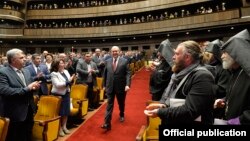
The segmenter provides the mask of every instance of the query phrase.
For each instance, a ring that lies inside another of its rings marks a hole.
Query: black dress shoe
[[[104,124],[100,127],[103,129],[108,130],[106,131],[111,130],[111,125],[109,124]]]
[[[124,122],[125,118],[124,117],[120,117],[119,121],[120,119],[120,122]]]

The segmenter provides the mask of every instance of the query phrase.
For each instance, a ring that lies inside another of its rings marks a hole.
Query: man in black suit
[[[6,141],[31,141],[33,122],[33,114],[35,110],[35,106],[33,96],[33,91],[39,89],[41,83],[37,81],[33,82],[30,74],[28,70],[24,69],[23,68],[25,64],[26,58],[25,60],[25,55],[22,50],[18,49],[11,49],[6,54],[8,61],[9,65],[1,69],[0,70],[0,92],[1,100],[0,102],[4,105],[0,112],[0,116],[8,117],[10,119],[10,123]]]
[[[119,57],[119,54],[120,50],[118,46],[113,46],[111,49],[112,58],[108,59],[104,70],[104,86],[106,91],[107,99],[107,104],[105,116],[105,123],[100,127],[107,130],[111,130],[111,122],[115,96],[117,97],[118,105],[119,103],[120,117],[120,122],[124,122],[124,114],[125,104],[126,92],[130,89],[131,73],[128,64],[127,60],[121,57]]]

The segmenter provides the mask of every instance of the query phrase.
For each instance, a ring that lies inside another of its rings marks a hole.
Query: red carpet
[[[143,112],[145,108],[146,102],[151,98],[149,92],[149,72],[145,71],[145,69],[142,69],[136,73],[132,79],[131,88],[127,95],[126,99],[125,114],[125,121],[122,123],[119,122],[119,110],[118,105],[116,100],[112,118],[112,130],[107,132],[100,128],[104,121],[104,117],[106,106],[106,104],[102,105],[102,107],[88,120],[76,131],[66,140],[69,141],[112,141],[134,141],[136,136],[140,129],[142,125],[146,125],[146,117]]]

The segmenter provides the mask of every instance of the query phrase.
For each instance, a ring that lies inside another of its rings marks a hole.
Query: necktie
[[[115,71],[117,66],[116,63],[117,59],[114,59],[113,66],[113,70]]]
[[[40,68],[41,67],[37,66],[37,74],[41,72]]]
[[[24,85],[26,86],[26,84],[24,76],[21,70],[17,70],[17,73],[21,80]]]

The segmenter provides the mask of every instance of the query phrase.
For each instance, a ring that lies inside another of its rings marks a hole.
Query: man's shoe
[[[109,124],[104,124],[100,127],[103,129],[108,130],[106,131],[111,130],[111,125]]]
[[[124,117],[120,117],[119,121],[120,119],[120,122],[124,122],[125,118]]]

